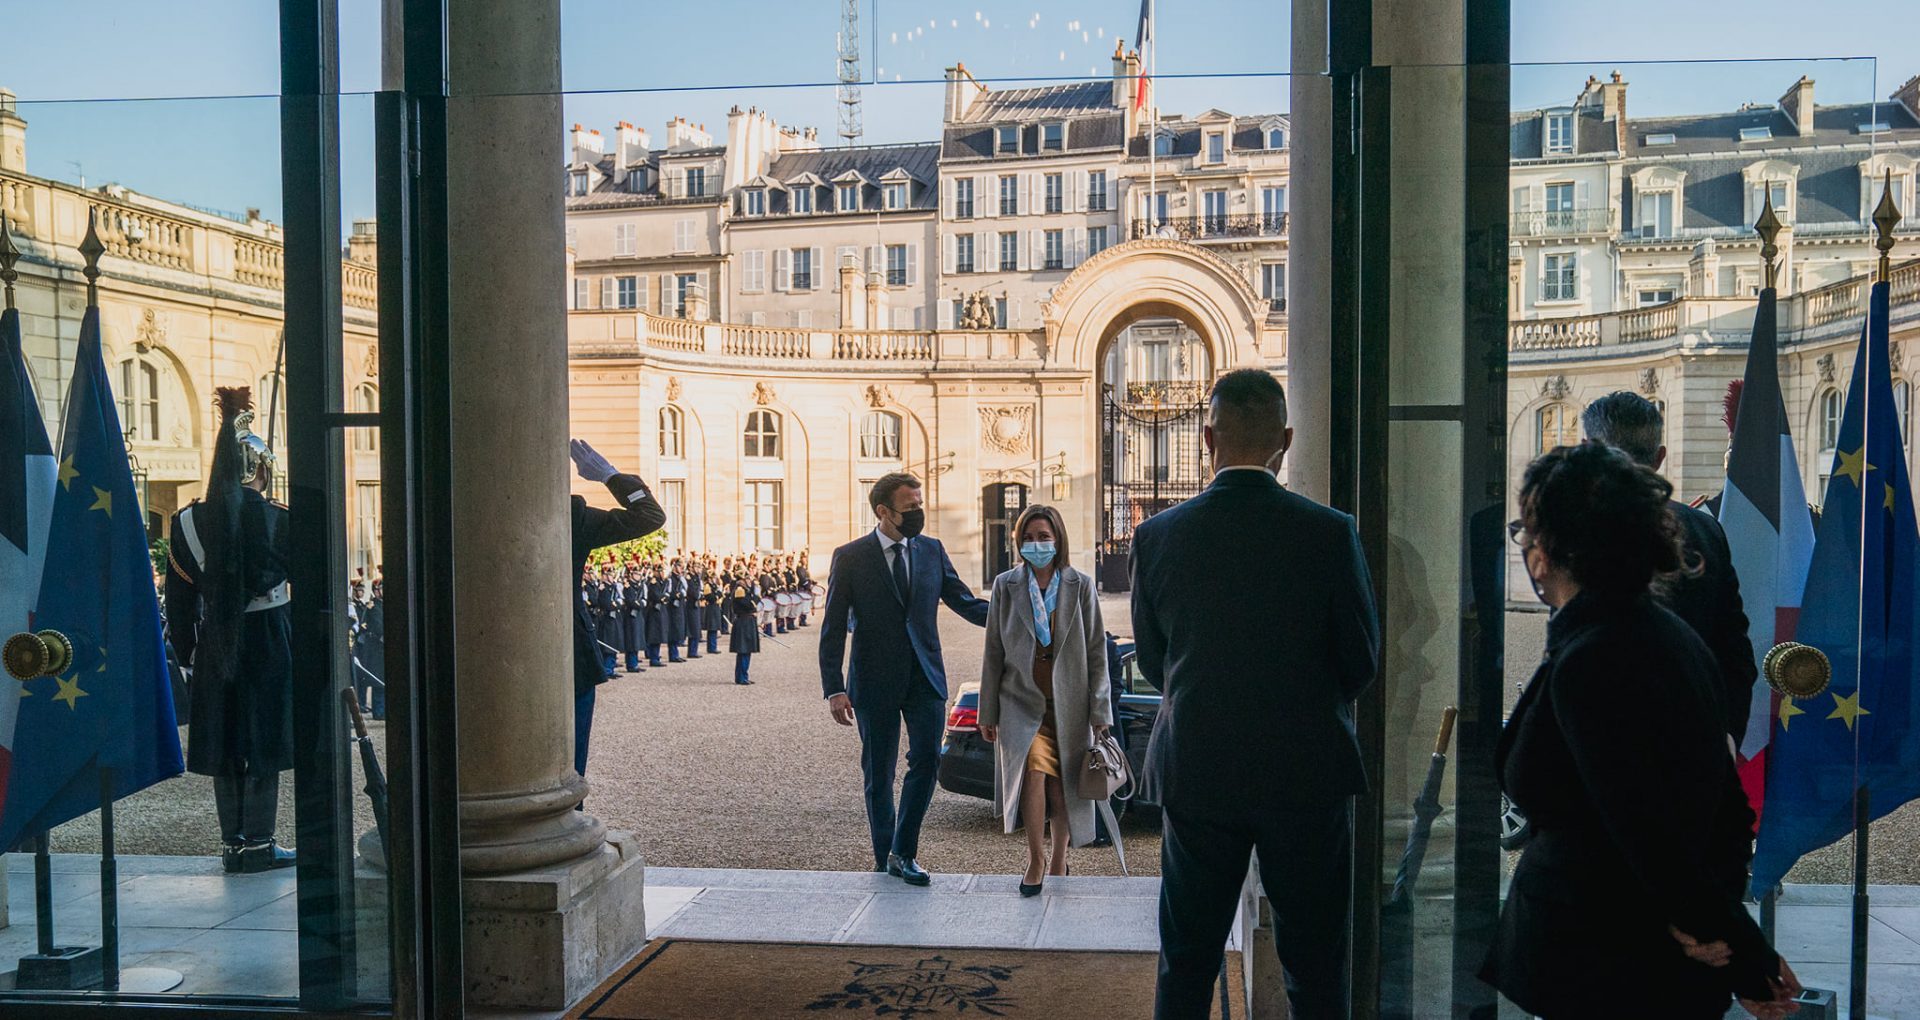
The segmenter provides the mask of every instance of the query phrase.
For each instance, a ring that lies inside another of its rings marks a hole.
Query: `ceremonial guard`
[[[620,615],[624,609],[624,594],[610,567],[603,567],[594,589],[594,598],[597,612],[595,634],[599,656],[605,676],[611,680],[617,676],[617,651],[624,632]]]
[[[698,558],[694,557],[687,561],[684,582],[687,588],[687,601],[685,612],[687,623],[686,636],[686,658],[693,659],[701,657],[700,645],[702,628],[705,622],[705,581]]]
[[[221,422],[205,497],[173,515],[165,600],[168,629],[177,661],[192,672],[187,768],[213,778],[226,873],[255,873],[294,865],[295,855],[276,843],[280,772],[292,767],[292,687],[288,509],[263,495],[271,485],[275,458],[265,440],[253,433],[250,388],[218,388]]]
[[[814,607],[814,584],[808,567],[807,554],[803,549],[798,555],[796,574],[801,603],[798,625],[802,627],[810,626],[809,617]]]
[[[582,496],[571,495],[571,564],[573,576],[585,580],[584,566],[596,549],[638,539],[660,528],[666,515],[640,478],[620,472],[586,442],[571,440],[568,452],[581,479],[604,485],[619,509],[608,510],[590,506]],[[575,693],[574,716],[574,761],[578,774],[585,776],[598,685],[607,679],[601,666],[592,623],[583,607],[575,616],[573,667]]]
[[[727,583],[712,564],[708,564],[703,574],[702,619],[708,653],[717,655],[719,651],[718,643],[722,622],[726,615],[725,603],[729,594]]]
[[[666,579],[667,591],[667,649],[670,663],[686,662],[681,649],[686,637],[687,625],[687,589],[680,559],[671,561],[669,574]]]
[[[630,565],[626,572],[623,612],[624,620],[624,640],[622,644],[626,658],[626,670],[629,674],[642,672],[641,658],[646,646],[645,616],[646,610],[647,585],[638,566]]]
[[[656,565],[648,568],[648,590],[646,603],[647,609],[645,632],[648,639],[648,659],[651,667],[663,666],[662,645],[668,640],[669,594],[667,581]]]
[[[758,592],[758,617],[763,635],[769,637],[774,636],[775,618],[778,609],[773,574],[767,570],[756,571]]]
[[[370,688],[371,699],[366,708],[374,720],[384,720],[386,705],[384,674],[384,613],[383,580],[377,577],[372,584],[372,598],[362,611],[355,672]]]

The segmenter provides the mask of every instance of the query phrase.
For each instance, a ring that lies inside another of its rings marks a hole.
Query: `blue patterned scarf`
[[[1057,608],[1063,570],[1056,569],[1044,594],[1040,590],[1034,573],[1029,566],[1027,570],[1027,584],[1038,643],[1043,647],[1050,647],[1052,642],[1051,627],[1051,615]]]

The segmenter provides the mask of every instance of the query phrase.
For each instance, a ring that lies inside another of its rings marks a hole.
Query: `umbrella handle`
[[[1443,756],[1447,754],[1455,721],[1457,716],[1457,708],[1449,705],[1443,712],[1441,727],[1436,743],[1434,754]]]
[[[341,694],[343,699],[347,704],[356,734],[358,739],[365,739],[369,735],[366,722],[355,694],[351,689],[342,689]]]

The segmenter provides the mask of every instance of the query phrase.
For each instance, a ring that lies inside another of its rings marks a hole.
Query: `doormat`
[[[1044,1018],[1098,1017],[1107,1020],[1151,1017],[1157,960],[1152,953],[872,946],[700,941],[662,939],[651,942],[567,1016],[567,1020],[718,1020],[838,1017],[895,1020],[940,1020],[959,1017]],[[1228,954],[1230,997],[1225,1010],[1217,1000],[1211,1017],[1245,1020],[1239,953]]]

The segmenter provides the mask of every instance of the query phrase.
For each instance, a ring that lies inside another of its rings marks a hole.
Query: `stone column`
[[[1324,504],[1329,498],[1332,261],[1332,84],[1326,74],[1327,4],[1305,2],[1292,4],[1292,72],[1289,83],[1291,113],[1287,291],[1288,346],[1287,365],[1289,416],[1296,429],[1294,446],[1288,457],[1286,476],[1289,487]]]
[[[642,868],[633,842],[577,808],[588,785],[574,770],[568,433],[564,290],[564,204],[553,139],[561,121],[560,0],[451,0],[448,6],[450,92],[447,112],[451,301],[454,483],[465,498],[454,506],[462,852],[466,883],[465,953],[470,1004],[558,1009],[583,995],[643,942]]]

